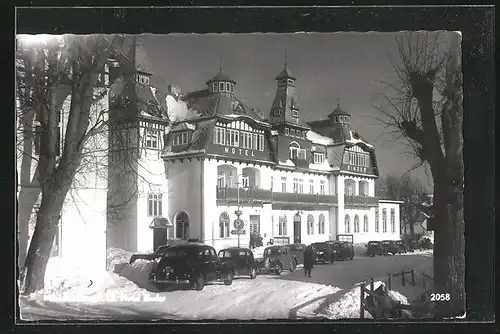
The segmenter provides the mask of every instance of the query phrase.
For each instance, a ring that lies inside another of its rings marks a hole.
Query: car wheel
[[[354,257],[355,256],[351,256],[350,259],[352,261]]]
[[[228,275],[228,277],[224,281],[224,285],[231,285],[233,281],[234,277],[234,273],[232,272],[231,271]]]
[[[250,272],[250,277],[251,279],[255,279],[257,275],[257,272],[255,268],[252,268]]]
[[[290,272],[294,272],[296,268],[296,264],[294,259],[293,261],[290,261],[290,265],[289,263],[290,267],[289,270]]]
[[[196,279],[193,284],[195,290],[199,291],[203,290],[203,289],[205,285],[205,278],[203,274],[200,274]]]
[[[276,275],[281,275],[282,271],[282,266],[280,265],[278,265],[275,272],[276,272]]]

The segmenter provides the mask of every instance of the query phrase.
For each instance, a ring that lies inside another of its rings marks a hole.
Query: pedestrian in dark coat
[[[304,270],[305,276],[311,277],[311,272],[313,267],[314,261],[314,254],[313,250],[311,246],[308,246],[304,251]]]

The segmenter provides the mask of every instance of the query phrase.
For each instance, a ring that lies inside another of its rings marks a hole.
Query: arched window
[[[375,209],[375,233],[378,233],[379,231],[379,209],[377,209],[379,208]]]
[[[176,237],[179,239],[189,239],[189,217],[187,213],[183,211],[180,211],[176,216],[176,222],[175,220],[176,227]]]
[[[220,214],[219,221],[219,232],[220,238],[228,238],[229,236],[230,218],[228,213],[227,212],[223,212]]]
[[[345,216],[345,233],[350,233],[350,217],[347,213]]]
[[[298,143],[294,142],[291,142],[289,146],[289,158],[292,159],[296,159],[298,158],[298,154],[300,150],[300,147]]]
[[[279,217],[279,229],[278,234],[281,236],[286,236],[287,234],[287,219],[285,215],[283,215]]]
[[[359,233],[360,231],[360,225],[359,216],[356,214],[354,218],[354,233]]]
[[[387,211],[388,210],[384,209],[382,211],[382,217],[383,223],[382,221],[383,227],[383,233],[387,233]]]
[[[349,196],[353,196],[354,195],[355,181],[351,179],[346,179],[344,182],[345,191],[345,195]]]
[[[395,233],[396,232],[395,225],[396,227],[395,222],[395,209],[391,209],[390,212],[391,228],[391,233]]]
[[[368,215],[365,214],[364,217],[364,225],[363,232],[368,232]]]
[[[314,218],[313,215],[309,214],[307,217],[307,234],[310,234],[308,235],[314,234],[314,230],[313,226],[314,222]]]
[[[322,214],[319,215],[318,226],[318,234],[325,234],[325,216]]]

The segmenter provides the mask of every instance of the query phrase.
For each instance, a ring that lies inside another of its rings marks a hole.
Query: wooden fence
[[[375,319],[377,317],[372,312],[365,302],[365,295],[367,294],[380,301],[384,297],[374,292],[374,277],[360,284],[360,318],[364,320],[364,313],[366,309]],[[398,279],[401,279],[401,283],[404,287],[407,284],[416,285],[415,272],[412,268],[411,270],[398,272],[393,274],[389,274],[387,279],[382,282],[386,283],[384,289],[386,293],[392,289],[393,282]],[[401,315],[401,310],[415,310],[422,307],[419,305],[404,305],[398,302],[394,306],[394,311],[395,315]],[[433,283],[433,278],[421,272],[422,278],[422,286],[425,291],[432,289],[429,283],[429,281]],[[370,289],[366,289],[368,285]]]

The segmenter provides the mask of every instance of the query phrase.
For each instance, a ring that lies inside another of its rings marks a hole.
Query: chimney
[[[175,95],[179,95],[181,94],[181,90],[179,86],[169,84],[168,87],[168,92],[173,94]]]

